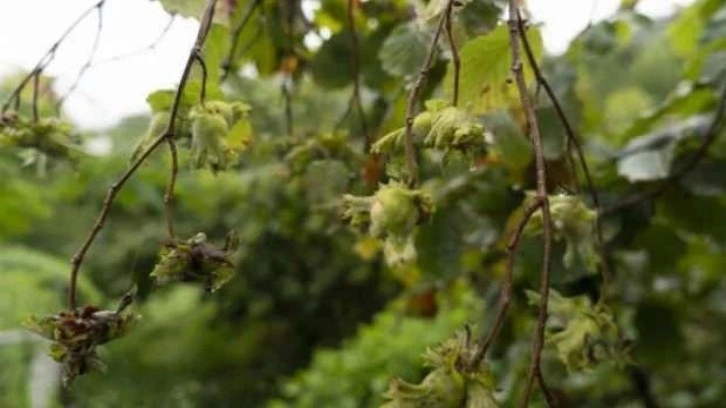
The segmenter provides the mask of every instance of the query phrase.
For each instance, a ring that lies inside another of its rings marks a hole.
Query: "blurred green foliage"
[[[405,173],[400,147],[379,156],[362,151],[369,142],[404,126],[406,96],[434,30],[441,2],[421,2],[414,20],[407,0],[358,2],[353,17],[360,48],[353,50],[345,0],[322,0],[310,20],[296,2],[258,1],[237,40],[230,35],[253,1],[220,2],[218,18],[203,52],[209,68],[209,97],[250,105],[251,144],[218,173],[192,167],[188,146],[181,142],[174,216],[180,238],[204,231],[211,242],[222,243],[228,230],[236,230],[241,246],[232,256],[237,275],[213,295],[183,282],[154,290],[150,279],[165,233],[163,196],[169,174],[169,153],[156,151],[118,195],[107,222],[82,267],[80,301],[113,310],[125,292],[136,284],[141,298],[131,307],[143,317],[132,332],[98,350],[109,372],[81,377],[69,390],[52,385],[45,398],[60,406],[103,407],[269,406],[274,407],[378,407],[393,376],[416,384],[426,376],[422,353],[472,322],[477,338],[491,325],[506,261],[506,243],[535,180],[531,149],[523,131],[523,117],[508,84],[506,29],[495,23],[503,1],[464,0],[454,19],[454,37],[463,55],[461,115],[479,143],[462,146],[420,145],[421,196],[430,197],[433,213],[404,221],[416,255],[403,265],[385,265],[382,234],[367,235],[368,228],[353,229],[341,221],[343,195],[374,197],[377,189]],[[580,305],[553,319],[542,363],[546,378],[563,406],[646,406],[651,398],[669,408],[718,406],[726,397],[726,284],[722,276],[726,263],[726,142],[720,136],[698,167],[668,188],[662,196],[613,213],[602,219],[609,259],[595,259],[589,202],[582,175],[569,170],[563,131],[551,104],[542,93],[536,100],[545,143],[551,194],[580,194],[584,216],[573,226],[564,221],[553,254],[553,285],[561,305]],[[726,7],[719,0],[700,0],[669,19],[652,20],[625,3],[615,15],[584,30],[564,55],[543,57],[544,72],[580,135],[593,177],[606,206],[664,181],[692,157],[711,122],[726,81]],[[141,116],[124,119],[114,128],[88,134],[72,131],[72,140],[87,149],[91,142],[108,142],[111,150],[71,160],[51,155],[40,146],[1,145],[0,164],[0,406],[27,407],[45,382],[33,368],[44,344],[16,334],[27,315],[56,313],[65,306],[69,258],[78,248],[99,211],[107,188],[121,175],[151,119]],[[505,407],[520,399],[536,319],[524,290],[537,288],[542,255],[538,236],[523,237],[514,268],[514,298],[500,336],[488,358],[495,383],[494,396]],[[452,70],[450,47],[443,40],[420,99],[450,98]],[[633,349],[627,366],[580,353],[596,347],[587,334],[603,332]],[[353,76],[349,58],[359,51],[364,121],[350,102]],[[596,302],[603,279],[591,271],[600,261],[613,270],[606,307]],[[163,0],[167,10],[195,16],[201,1]],[[153,112],[168,108],[169,90],[159,90],[149,97]],[[218,68],[234,40],[240,41],[224,81]],[[195,104],[201,76],[195,68],[184,110]],[[40,115],[53,115],[54,94],[40,94]],[[7,98],[18,78],[10,78],[0,86],[0,100]],[[289,107],[279,89],[283,83],[292,83]],[[533,26],[529,33],[539,55],[538,30]],[[531,405],[545,405],[538,394]],[[29,117],[28,103],[19,112]]]

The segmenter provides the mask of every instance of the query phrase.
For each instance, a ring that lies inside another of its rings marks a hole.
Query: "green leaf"
[[[221,66],[225,58],[229,48],[230,34],[229,30],[226,26],[219,24],[212,24],[203,47],[203,57],[207,72],[207,90],[219,87]],[[201,75],[199,75],[200,71],[196,69],[194,78],[202,79]]]
[[[153,92],[147,96],[146,100],[150,107],[153,113],[169,111],[173,104],[176,92],[176,90],[158,90]],[[191,80],[186,83],[183,94],[180,100],[180,117],[184,116],[183,112],[187,111],[199,101],[202,85],[201,80]],[[213,86],[206,89],[206,97],[208,100],[213,99],[223,99],[224,96],[219,88]]]
[[[721,0],[700,0],[684,10],[680,14],[667,28],[667,34],[673,49],[678,55],[684,58],[688,58],[697,52],[700,40],[705,28],[706,23],[718,10],[722,2]]]
[[[461,63],[459,96],[461,105],[475,113],[485,113],[493,110],[506,108],[517,104],[519,100],[516,84],[507,82],[511,75],[511,55],[509,39],[509,31],[506,25],[501,25],[490,33],[476,38],[464,44],[460,51]],[[527,32],[528,38],[534,54],[538,61],[542,58],[543,47],[539,29],[532,27]],[[453,67],[450,63],[444,82],[446,93],[450,95],[453,91]],[[531,86],[534,82],[534,75],[525,62],[524,67],[525,81]]]
[[[412,23],[406,23],[398,26],[392,31],[383,43],[378,55],[379,60],[381,61],[382,67],[386,72],[394,76],[403,77],[415,75],[421,68],[425,60],[431,39],[430,33],[424,30],[417,25]]]
[[[178,14],[184,16],[184,17],[199,18],[201,15],[207,2],[204,0],[159,0],[162,6],[169,14]]]
[[[457,18],[461,23],[467,33],[472,36],[483,34],[492,30],[496,26],[499,15],[501,11],[500,6],[495,1],[489,0],[468,0],[457,14]]]

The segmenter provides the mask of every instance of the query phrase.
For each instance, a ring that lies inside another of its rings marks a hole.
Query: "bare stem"
[[[171,14],[167,23],[158,36],[149,44],[138,49],[103,59],[93,64],[95,66],[106,63],[118,61],[140,55],[148,51],[154,50],[164,39],[172,27],[177,15],[175,14]]]
[[[600,216],[608,215],[625,208],[651,198],[654,198],[665,192],[670,186],[677,182],[697,166],[707,155],[709,149],[720,133],[724,125],[724,118],[726,115],[726,87],[721,95],[719,103],[712,120],[708,128],[704,134],[703,139],[698,149],[693,154],[690,159],[685,165],[665,179],[661,184],[654,188],[634,195],[612,206],[602,209]]]
[[[107,220],[112,204],[118,192],[142,164],[156,149],[165,140],[173,138],[175,131],[174,125],[178,114],[182,95],[196,57],[206,38],[213,17],[216,0],[208,0],[205,10],[200,20],[200,25],[196,39],[192,47],[179,83],[171,110],[169,122],[164,133],[154,140],[125,171],[116,182],[112,184],[108,190],[100,212],[85,241],[71,259],[71,270],[68,297],[69,310],[74,310],[76,306],[77,279],[80,268],[90,247]]]
[[[173,200],[175,192],[176,179],[178,174],[178,157],[176,145],[172,137],[166,138],[169,149],[171,162],[169,182],[164,196],[165,214],[167,226],[167,230],[170,241],[174,243],[175,233],[173,211]]]
[[[82,78],[91,67],[99,46],[101,34],[103,30],[103,10],[101,7],[97,7],[97,27],[92,47],[88,57],[86,61],[80,69],[74,81],[67,91],[56,103],[55,109],[59,111],[65,101],[77,88]]]
[[[429,46],[427,55],[410,92],[408,99],[405,120],[404,148],[405,152],[406,168],[408,175],[408,184],[412,186],[416,185],[418,181],[418,165],[416,157],[416,152],[413,137],[413,126],[414,116],[416,112],[416,106],[421,89],[427,76],[432,63],[440,36],[444,28],[447,19],[448,11],[442,14],[433,37]],[[449,0],[447,4],[447,11],[453,7],[454,0]]]
[[[206,93],[208,73],[206,64],[203,58],[199,49],[194,52],[194,59],[199,65],[202,71],[202,82],[201,89],[199,97],[200,104],[203,105],[206,99]]]
[[[515,229],[511,234],[506,244],[507,256],[505,275],[500,291],[499,302],[499,307],[493,325],[483,341],[481,346],[473,358],[471,366],[474,367],[478,366],[485,356],[487,351],[496,339],[505,319],[512,295],[513,273],[516,251],[527,223],[531,217],[542,205],[542,201],[536,198],[524,210],[520,220]]]
[[[71,32],[89,15],[95,10],[102,8],[106,0],[100,0],[89,8],[84,11],[61,35],[51,46],[41,58],[30,72],[20,81],[18,85],[13,91],[3,106],[0,112],[4,113],[9,107],[13,100],[16,100],[16,106],[18,106],[21,92],[32,78],[36,75],[41,75],[43,71],[53,60],[59,47],[66,39]]]
[[[368,128],[362,102],[360,91],[360,51],[359,40],[355,22],[355,10],[358,0],[348,0],[347,7],[347,17],[350,33],[350,37],[352,53],[351,58],[351,70],[353,77],[353,89],[351,99],[351,104],[355,106],[359,117],[361,127],[364,137],[364,151],[367,153],[372,142],[368,133]]]
[[[286,71],[281,88],[285,104],[284,113],[285,111],[285,120],[287,133],[290,138],[294,137],[293,121],[294,119],[292,97],[293,71],[291,68],[288,72],[286,67]],[[294,46],[295,41],[294,32],[294,26],[296,14],[295,9],[296,6],[294,1],[288,1],[288,8],[285,20],[287,41],[288,41],[287,58],[296,58]]]
[[[221,65],[222,70],[223,70],[221,78],[222,80],[226,79],[229,74],[232,65],[232,61],[235,57],[239,43],[239,38],[241,33],[247,25],[255,9],[259,6],[262,1],[260,0],[251,0],[247,3],[247,7],[241,19],[234,27],[232,31],[232,40],[226,56],[225,57]]]
[[[547,314],[550,280],[550,267],[552,236],[552,231],[549,201],[546,183],[546,166],[543,146],[537,118],[532,101],[529,95],[523,72],[523,67],[520,54],[520,27],[517,0],[509,0],[509,22],[510,44],[512,59],[512,70],[519,93],[522,107],[525,112],[529,130],[534,149],[536,168],[536,196],[541,203],[543,219],[543,253],[539,292],[540,296],[538,319],[531,352],[531,362],[526,382],[522,406],[528,406],[535,380],[540,374],[540,368],[541,355],[544,344],[544,334]],[[541,381],[540,386],[545,385]]]
[[[593,204],[597,213],[600,214],[601,210],[601,202],[597,188],[596,188],[579,139],[554,91],[542,72],[535,57],[526,34],[525,24],[521,14],[517,10],[517,23],[519,35],[530,67],[534,73],[539,85],[543,88],[554,107],[558,117],[564,128],[567,136],[568,150],[574,149],[583,172]],[[606,247],[602,230],[601,216],[597,216],[595,222],[596,235],[598,246],[598,250],[601,260],[600,268],[603,281],[601,289],[600,301],[606,301],[611,273],[609,267]],[[568,155],[571,161],[571,156],[568,151]],[[576,171],[573,177],[577,178]]]
[[[454,71],[454,79],[453,88],[452,105],[457,106],[458,104],[460,83],[460,68],[461,64],[459,52],[453,35],[451,16],[453,9],[451,1],[447,6],[445,13],[446,16],[445,29],[447,39],[452,55],[452,60]]]
[[[38,122],[39,118],[38,108],[38,104],[39,86],[40,73],[38,71],[33,77],[32,110],[33,118],[34,122]]]

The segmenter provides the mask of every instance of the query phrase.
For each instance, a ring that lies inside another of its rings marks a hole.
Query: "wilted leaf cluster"
[[[549,309],[551,316],[548,321],[548,330],[545,340],[556,348],[559,359],[564,363],[568,370],[580,370],[592,368],[599,363],[610,361],[622,366],[630,361],[628,343],[622,336],[611,312],[605,305],[599,303],[594,305],[587,296],[565,297],[555,290],[550,290],[549,299]],[[540,296],[535,291],[526,291],[530,304],[535,305],[539,303]]]
[[[203,233],[199,233],[192,238],[167,244],[161,250],[158,261],[150,276],[160,285],[178,281],[202,283],[205,289],[212,292],[216,291],[233,277],[235,272],[234,265],[230,259],[231,255],[232,245],[228,243],[224,248],[219,248],[207,243],[207,236]]]
[[[123,336],[133,327],[137,320],[137,316],[133,314],[121,314],[115,311],[101,310],[94,306],[85,306],[74,311],[64,311],[57,314],[43,317],[32,317],[24,324],[27,328],[52,341],[49,354],[54,360],[62,364],[64,383],[69,384],[77,377],[93,370],[103,371],[105,366],[98,355],[96,347]]]
[[[486,364],[481,363],[474,367],[471,366],[472,358],[476,353],[476,344],[471,342],[469,338],[469,333],[458,333],[435,348],[427,350],[424,356],[427,365],[432,368],[420,384],[412,384],[398,378],[391,379],[388,390],[385,394],[386,402],[380,407],[385,408],[417,408],[428,407],[457,408],[461,407],[472,408],[494,408],[500,406],[494,397],[494,381]]]

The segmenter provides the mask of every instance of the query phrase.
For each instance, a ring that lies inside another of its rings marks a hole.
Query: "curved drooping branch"
[[[97,52],[100,41],[102,30],[103,32],[103,11],[101,7],[97,7],[97,26],[91,50],[86,61],[79,70],[76,77],[69,88],[64,95],[60,97],[55,106],[57,112],[59,111],[65,101],[77,88],[81,80],[93,64],[95,56]]]
[[[578,160],[587,184],[588,190],[597,214],[600,214],[602,208],[598,190],[595,185],[584,154],[580,140],[553,89],[543,74],[535,57],[526,34],[525,22],[518,10],[517,17],[518,32],[529,64],[533,72],[538,83],[542,88],[552,103],[557,115],[565,130],[568,144],[568,150],[571,146],[575,150]],[[600,267],[603,281],[601,292],[600,301],[604,301],[607,297],[609,282],[611,274],[608,266],[606,249],[602,229],[602,222],[599,216],[595,219],[595,229],[599,255],[601,259],[601,263]],[[573,177],[577,178],[576,173]],[[571,157],[568,151],[568,157]]]
[[[112,184],[108,190],[101,210],[85,241],[71,259],[71,270],[68,297],[68,305],[70,310],[76,310],[76,293],[78,274],[87,253],[98,234],[103,227],[108,217],[112,203],[120,190],[142,164],[164,141],[172,139],[175,133],[175,123],[179,112],[182,95],[193,66],[205,41],[212,22],[216,0],[208,0],[205,10],[200,20],[200,24],[197,36],[187,59],[186,64],[176,91],[170,114],[169,122],[164,132],[150,144],[126,170],[117,181]],[[175,171],[172,167],[173,174],[175,178]],[[174,194],[170,191],[169,198]],[[173,188],[173,183],[169,186]],[[172,164],[174,167],[175,159]]]
[[[408,175],[408,184],[413,187],[418,181],[418,165],[416,157],[416,151],[413,138],[413,124],[418,98],[426,78],[431,67],[441,33],[444,29],[452,11],[455,0],[449,0],[443,13],[442,13],[430,44],[428,48],[428,52],[409,94],[406,111],[405,120],[404,147],[406,164],[406,168]]]
[[[82,22],[95,10],[100,10],[104,5],[106,0],[100,0],[84,11],[61,35],[51,46],[41,58],[34,67],[19,83],[10,95],[0,111],[0,113],[5,113],[14,100],[16,108],[19,106],[21,93],[30,80],[35,77],[39,77],[48,65],[53,61],[60,46],[77,27]],[[37,112],[37,98],[34,98],[33,109]]]
[[[685,176],[697,166],[707,155],[709,150],[723,129],[726,121],[726,87],[722,92],[712,120],[709,126],[705,132],[701,143],[697,149],[683,167],[680,168],[664,180],[657,186],[649,190],[645,190],[609,207],[602,209],[600,216],[608,215],[627,207],[634,205],[648,199],[654,198],[665,192],[671,185],[677,182]]]

